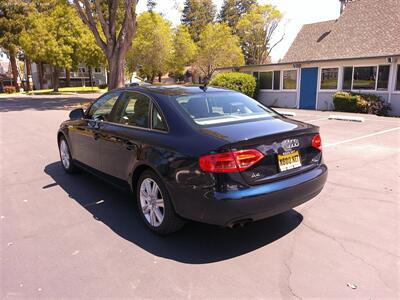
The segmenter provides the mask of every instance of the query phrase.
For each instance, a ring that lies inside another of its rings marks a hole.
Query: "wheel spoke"
[[[159,190],[158,186],[154,181],[153,184],[151,191],[151,196],[153,197],[157,197],[158,195],[158,190]]]
[[[158,223],[161,223],[163,219],[163,215],[160,210],[160,209],[156,207],[155,209],[154,207],[154,215],[156,216]]]
[[[155,217],[154,210],[152,209],[150,209],[150,224],[153,226],[155,226]]]
[[[164,208],[164,201],[161,197],[161,199],[156,199],[156,207],[160,208],[160,207]]]
[[[149,204],[145,204],[142,208],[143,213],[145,214],[149,214],[149,213],[151,209]]]

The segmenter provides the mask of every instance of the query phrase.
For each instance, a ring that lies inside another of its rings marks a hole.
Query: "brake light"
[[[318,134],[314,136],[312,140],[312,147],[313,147],[321,151],[322,151],[322,143],[321,139],[320,134]]]
[[[238,151],[228,152],[203,156],[202,155],[199,159],[200,168],[206,172],[214,172],[218,173],[231,172],[235,172],[244,171],[258,162],[265,156],[257,150],[251,149]]]

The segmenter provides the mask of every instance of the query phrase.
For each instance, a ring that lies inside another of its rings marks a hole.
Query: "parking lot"
[[[146,229],[135,209],[134,199],[88,174],[66,175],[59,162],[56,134],[59,123],[68,117],[68,108],[94,98],[96,95],[74,96],[0,97],[0,172],[1,280],[1,298],[107,297],[168,298],[215,298],[238,299],[261,298],[339,298],[398,299],[400,282],[399,270],[400,244],[400,118],[388,118],[364,115],[365,122],[329,120],[330,112],[289,110],[297,114],[294,118],[320,126],[323,140],[325,161],[329,168],[328,182],[320,195],[303,205],[283,214],[233,230],[189,222],[182,231],[167,237],[156,236]]]

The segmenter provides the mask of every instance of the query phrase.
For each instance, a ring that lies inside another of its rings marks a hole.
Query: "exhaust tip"
[[[254,221],[251,219],[241,219],[243,220],[238,220],[230,223],[227,227],[232,228],[230,229],[241,228],[250,223]]]

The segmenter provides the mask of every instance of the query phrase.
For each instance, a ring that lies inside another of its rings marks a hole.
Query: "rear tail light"
[[[322,151],[322,143],[321,139],[320,134],[318,134],[314,136],[312,140],[312,147],[313,147],[321,151]]]
[[[264,156],[258,150],[252,149],[238,151],[228,152],[203,156],[202,155],[199,159],[200,168],[206,172],[214,172],[218,173],[231,172],[236,172],[243,171],[254,165],[261,160]]]

